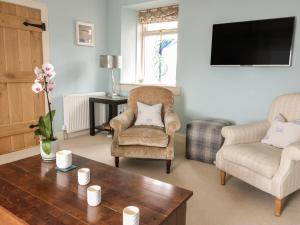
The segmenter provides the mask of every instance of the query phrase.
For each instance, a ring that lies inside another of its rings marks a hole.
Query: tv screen
[[[234,66],[245,65],[257,66],[272,65],[276,66],[283,65],[290,65],[291,59],[291,53],[293,37],[295,17],[289,17],[285,18],[282,18],[252,21],[218,24],[213,25],[212,45],[211,56],[211,65],[230,65]]]

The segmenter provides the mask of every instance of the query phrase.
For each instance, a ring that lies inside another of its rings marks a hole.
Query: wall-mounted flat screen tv
[[[296,17],[287,17],[285,18],[281,18],[261,20],[241,22],[218,24],[213,25],[211,57],[211,65],[222,66],[291,66],[291,57],[295,18]]]

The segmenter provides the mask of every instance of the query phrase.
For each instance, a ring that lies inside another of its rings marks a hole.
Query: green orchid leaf
[[[41,136],[42,134],[40,129],[36,129],[34,132],[35,136]]]
[[[39,119],[38,125],[38,129],[35,132],[36,135],[40,135],[44,137],[46,139],[50,140],[51,138],[51,124],[53,120],[53,118],[55,114],[55,110],[52,110],[51,113],[52,120],[51,122],[50,116],[50,112],[45,116],[41,116]]]
[[[49,126],[51,121],[50,118],[50,113],[49,111],[45,117],[45,121],[46,120],[48,124],[49,122]],[[52,122],[55,115],[55,110],[52,110],[51,112]]]
[[[42,149],[45,154],[49,155],[51,152],[51,141],[49,140],[42,140]]]
[[[47,119],[46,121],[45,117],[41,116],[39,119],[39,129],[41,133],[41,135],[47,139],[50,139],[51,131],[49,125],[47,125]]]
[[[42,136],[46,137],[45,125],[44,124],[43,117],[41,116],[40,115],[38,123],[39,127],[39,129],[41,133]]]
[[[50,137],[51,131],[51,122],[49,117],[45,116],[44,118],[43,116],[43,126],[45,127],[45,131],[46,131],[49,137]]]
[[[51,124],[52,122],[55,114],[55,110],[52,110],[51,113],[51,119],[50,116],[50,112],[48,113],[47,114],[44,118],[44,122],[46,126],[47,130],[49,130],[51,136]],[[52,117],[52,121],[51,120]]]

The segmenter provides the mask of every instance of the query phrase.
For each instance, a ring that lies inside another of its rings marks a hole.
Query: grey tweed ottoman
[[[213,163],[216,158],[216,154],[222,146],[224,139],[221,134],[221,129],[225,126],[229,126],[234,124],[231,121],[218,119],[204,119],[202,120],[195,120],[187,124],[186,137],[186,158],[205,162],[209,163]]]

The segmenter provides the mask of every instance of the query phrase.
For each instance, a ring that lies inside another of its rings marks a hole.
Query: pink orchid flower
[[[46,76],[47,80],[51,80],[55,77],[56,73],[54,70],[53,71],[46,74]]]
[[[54,66],[51,64],[47,63],[42,65],[42,69],[35,67],[34,72],[36,74],[36,78],[33,85],[32,86],[32,90],[36,93],[38,93],[42,91],[50,92],[53,91],[55,84],[53,80],[54,76],[55,78],[56,73],[54,70]]]
[[[42,91],[43,89],[42,85],[38,82],[36,82],[32,84],[32,90],[36,93],[38,93]]]
[[[37,67],[35,67],[34,72],[36,75],[37,80],[42,81],[44,77],[44,73],[43,70]]]
[[[53,80],[49,80],[48,84],[47,85],[47,91],[49,92],[53,91],[53,90],[55,86],[55,84]]]
[[[34,72],[37,76],[38,75],[43,74],[43,70],[37,67],[35,67]]]
[[[44,76],[43,75],[39,75],[36,77],[36,81],[43,81],[44,80]]]
[[[54,71],[54,66],[52,64],[46,63],[47,64],[43,64],[42,67],[43,70],[45,74],[52,74]]]

